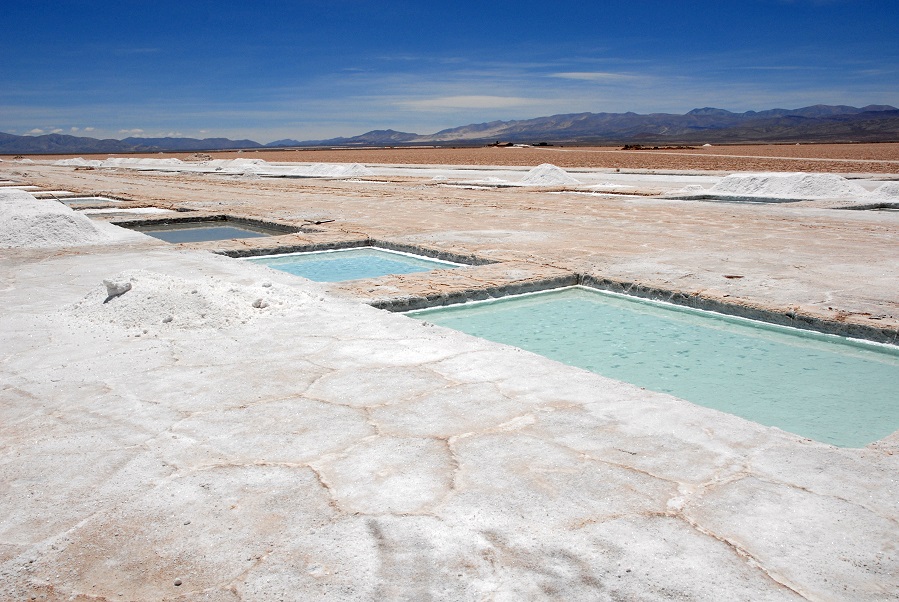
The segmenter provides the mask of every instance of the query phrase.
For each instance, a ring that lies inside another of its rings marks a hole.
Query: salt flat
[[[453,287],[444,276],[389,277],[355,285],[326,287],[202,250],[371,238],[481,257],[498,263],[472,267],[466,288],[581,272],[776,311],[800,311],[823,320],[896,331],[897,215],[889,212],[837,210],[833,200],[808,200],[782,206],[669,200],[649,195],[684,186],[632,178],[635,196],[588,196],[548,190],[446,188],[429,178],[387,173],[377,182],[244,177],[3,164],[0,177],[131,200],[135,203],[320,225],[261,242],[173,246],[103,224],[81,244],[6,247],[0,255],[0,396],[0,597],[11,599],[138,600],[398,599],[895,600],[899,589],[899,433],[862,449],[840,449],[362,304]],[[132,284],[128,292],[110,299],[104,281]]]

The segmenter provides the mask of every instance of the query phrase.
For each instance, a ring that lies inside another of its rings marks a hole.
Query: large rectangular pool
[[[619,380],[678,397],[815,440],[845,447],[862,447],[899,430],[899,348],[821,334],[583,288],[579,287],[483,302],[408,312],[413,316],[480,337],[518,347]]]
[[[248,261],[319,282],[337,282],[378,277],[393,274],[406,274],[441,269],[460,268],[460,264],[393,251],[371,247],[355,248],[297,253],[247,258]]]

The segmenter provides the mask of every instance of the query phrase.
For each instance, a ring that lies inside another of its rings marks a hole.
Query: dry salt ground
[[[896,601],[899,590],[899,456],[896,439],[864,449],[835,448],[557,363],[535,355],[325,294],[321,286],[269,269],[199,251],[180,251],[136,232],[116,247],[68,219],[57,240],[23,236],[0,255],[0,583],[0,600],[297,600],[811,600]],[[57,219],[59,203],[18,196],[1,201],[0,229],[11,218],[28,232]]]

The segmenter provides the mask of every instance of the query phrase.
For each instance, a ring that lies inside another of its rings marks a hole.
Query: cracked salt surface
[[[899,454],[888,443],[863,449],[835,449],[531,355],[324,294],[320,286],[226,258],[133,241],[118,245],[6,250],[0,321],[0,599],[258,600],[495,599],[790,600],[813,599],[890,600],[899,589],[897,538]],[[133,286],[108,302],[104,279]]]

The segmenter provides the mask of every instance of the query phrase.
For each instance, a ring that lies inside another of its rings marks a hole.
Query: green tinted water
[[[279,256],[250,258],[246,260],[286,272],[320,282],[335,282],[378,277],[391,274],[403,274],[460,267],[456,264],[428,259],[369,247],[320,252],[301,253]]]
[[[571,289],[452,307],[423,310],[409,313],[425,320],[495,341],[513,345],[602,375],[672,395],[812,439],[846,447],[862,447],[899,429],[899,348],[856,342],[839,337],[827,336],[579,288]]]

